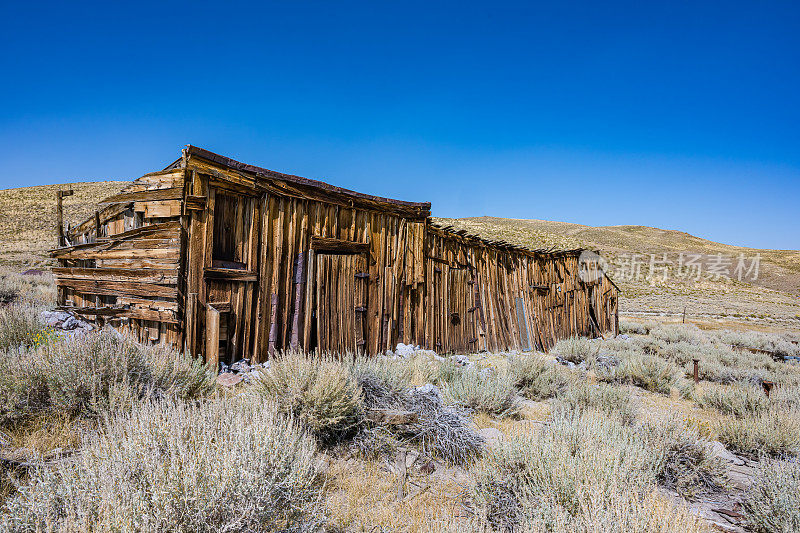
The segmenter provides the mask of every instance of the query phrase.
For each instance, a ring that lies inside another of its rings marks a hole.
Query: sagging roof
[[[253,165],[242,163],[238,161],[192,145],[188,145],[185,152],[187,156],[195,156],[225,167],[269,180],[278,180],[306,188],[315,189],[332,195],[354,199],[373,204],[392,206],[406,212],[422,218],[430,216],[431,202],[410,202],[366,194],[339,187],[320,181],[275,171]],[[169,166],[164,170],[174,167],[180,160]]]
[[[442,225],[429,220],[429,227],[448,236],[458,239],[467,244],[479,245],[504,250],[517,252],[530,255],[546,255],[555,256],[578,255],[586,249],[581,248],[567,249],[558,249],[554,248],[546,249],[534,249],[500,240],[493,240],[487,239],[475,234],[471,234],[462,229],[458,230],[454,227],[450,225]]]

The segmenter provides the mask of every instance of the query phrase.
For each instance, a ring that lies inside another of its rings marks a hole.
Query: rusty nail
[[[693,359],[694,366],[693,371],[694,382],[697,384],[698,382],[699,384],[699,359]]]
[[[767,397],[770,397],[770,393],[774,386],[774,382],[770,381],[762,381],[762,386]]]

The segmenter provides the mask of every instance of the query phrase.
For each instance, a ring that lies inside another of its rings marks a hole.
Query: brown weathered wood
[[[178,269],[136,269],[100,267],[94,268],[68,267],[54,267],[52,270],[58,280],[66,279],[85,280],[111,281],[130,282],[142,282],[167,285],[176,285],[178,281]]]
[[[219,367],[219,350],[220,318],[220,311],[212,305],[208,305],[206,309],[205,325],[205,359],[209,367],[215,370]]]
[[[98,307],[81,307],[59,306],[59,309],[66,310],[80,315],[97,316],[108,316],[134,318],[151,321],[177,324],[179,322],[174,313],[169,311],[160,311],[142,308]]]
[[[207,198],[204,196],[191,195],[187,195],[184,201],[184,206],[187,211],[201,211],[205,210]]]
[[[171,286],[140,282],[125,282],[94,280],[62,279],[57,279],[57,285],[69,288],[82,293],[102,295],[125,295],[145,297],[173,298],[177,298],[177,287]]]
[[[219,268],[210,267],[203,270],[203,275],[205,279],[224,280],[246,282],[254,282],[258,281],[258,274],[244,270],[239,269]]]
[[[174,187],[174,188],[150,190],[135,192],[122,193],[111,196],[99,202],[99,205],[120,203],[145,202],[171,200],[181,200],[183,197],[183,187]]]
[[[56,224],[56,246],[60,247],[64,245],[65,232],[64,232],[63,209],[63,198],[73,194],[73,190],[60,190],[56,192],[57,204],[57,208],[56,215],[57,219]]]

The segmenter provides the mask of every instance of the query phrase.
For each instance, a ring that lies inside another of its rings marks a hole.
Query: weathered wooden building
[[[431,223],[430,204],[399,201],[364,194],[234,161],[191,145],[166,169],[140,177],[118,194],[104,200],[93,217],[64,232],[59,198],[59,247],[53,250],[59,305],[83,317],[129,331],[144,341],[169,343],[215,363],[247,357],[259,361],[278,350],[292,349],[381,353],[400,342],[420,345],[443,353],[517,349],[548,349],[557,339],[575,335],[617,334],[617,287],[602,273],[588,277],[580,273],[588,267],[579,261],[581,250],[550,252],[530,250],[500,242],[491,242]]]

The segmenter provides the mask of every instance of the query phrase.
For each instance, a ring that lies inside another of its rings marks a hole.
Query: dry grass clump
[[[554,361],[534,356],[513,356],[508,359],[509,366],[508,371],[514,384],[526,398],[533,400],[544,400],[555,396],[569,385],[574,379],[568,370]]]
[[[263,397],[274,402],[282,413],[289,414],[309,428],[321,443],[331,444],[353,433],[361,421],[363,414],[361,387],[348,370],[347,366],[330,356],[311,356],[295,352],[281,354],[273,360],[269,372],[265,372],[254,384],[254,390]]]
[[[478,520],[494,531],[635,531],[639,532],[702,531],[701,524],[684,510],[659,501],[654,492],[661,456],[631,428],[622,424],[621,420],[590,411],[582,414],[568,413],[556,414],[549,425],[539,432],[521,436],[490,452],[477,472],[472,498]]]
[[[790,342],[791,337],[787,335],[781,336],[753,331],[741,331],[721,330],[713,333],[714,338],[720,342],[737,347],[763,350],[775,353],[779,355],[800,355],[800,346]]]
[[[770,406],[770,401],[764,394],[760,387],[749,383],[737,383],[730,386],[705,388],[697,394],[695,400],[701,407],[714,409],[723,414],[730,415],[740,418],[750,415],[765,412]]]
[[[645,355],[636,355],[623,360],[617,367],[609,367],[602,370],[598,369],[598,379],[608,382],[623,383],[629,383],[649,391],[664,394],[669,394],[671,389],[676,386],[678,382],[677,367],[665,360],[655,356]]]
[[[35,345],[43,335],[48,335],[46,326],[39,320],[36,310],[29,306],[15,304],[0,310],[0,352],[19,347],[27,348]]]
[[[800,410],[793,408],[773,408],[764,412],[748,415],[740,418],[726,417],[717,421],[715,427],[719,440],[735,452],[753,457],[764,455],[775,457],[786,455],[796,455],[800,453]]]
[[[469,462],[482,451],[484,442],[469,419],[468,412],[456,406],[445,405],[437,387],[429,386],[417,388],[402,388],[391,372],[374,371],[373,365],[365,364],[359,358],[353,367],[362,391],[364,404],[370,408],[389,408],[411,411],[417,414],[417,421],[410,424],[395,426],[374,425],[367,421],[362,423],[351,444],[361,455],[371,457],[394,454],[400,446],[417,446],[423,454],[439,458],[451,464],[463,464]]]
[[[557,396],[558,407],[579,413],[583,413],[592,410],[598,410],[610,416],[618,416],[626,424],[631,424],[636,420],[637,410],[630,393],[626,390],[602,383],[592,384],[581,381],[573,384]]]
[[[658,418],[645,421],[637,429],[647,443],[661,454],[661,460],[657,469],[657,479],[661,485],[674,490],[684,498],[691,499],[705,493],[717,491],[723,488],[727,481],[724,467],[720,459],[713,454],[709,443],[699,437],[697,429],[688,427],[673,418]]]
[[[480,371],[474,366],[459,373],[457,377],[447,382],[444,391],[446,398],[457,405],[472,410],[491,414],[501,418],[516,416],[519,414],[520,408],[516,398],[517,394],[512,376],[508,372],[488,371]]]
[[[587,337],[571,337],[571,338],[559,340],[554,346],[552,351],[564,360],[575,364],[579,364],[596,356],[599,350],[599,343],[592,343]]]
[[[138,532],[163,531],[281,531],[319,523],[320,483],[314,460],[315,444],[291,419],[279,415],[273,409],[251,398],[212,402],[193,406],[182,403],[146,403],[105,422],[97,436],[86,441],[81,455],[74,461],[62,462],[51,468],[42,467],[32,473],[30,483],[9,500],[0,521],[0,529],[11,531],[121,531]]]
[[[690,324],[662,324],[651,330],[650,335],[656,339],[669,343],[686,342],[699,345],[709,342],[703,332],[696,325]]]
[[[454,479],[442,476],[411,477],[406,485],[406,498],[398,498],[398,479],[395,473],[387,471],[374,461],[334,460],[326,475],[325,491],[328,520],[325,531],[340,532],[393,532],[424,533],[441,532],[443,523],[456,523],[454,517],[460,510],[462,486]]]
[[[189,399],[205,396],[216,389],[215,375],[200,361],[162,346],[144,346],[127,337],[110,330],[103,330],[54,342],[33,348],[8,351],[0,354],[0,424],[41,413],[62,413],[74,416],[80,415],[97,416],[107,412],[129,407],[139,401],[149,398],[166,398]]]
[[[800,463],[771,459],[763,459],[759,465],[759,473],[755,478],[753,485],[743,498],[742,505],[746,513],[746,521],[749,530],[760,533],[800,531]]]
[[[26,305],[40,305],[53,303],[55,299],[55,291],[52,272],[44,271],[38,275],[23,275],[5,268],[0,268],[0,305],[15,303]]]
[[[620,318],[619,325],[620,333],[629,335],[633,334],[638,335],[648,335],[653,328],[657,327],[657,323],[650,321],[638,321],[625,318]]]

